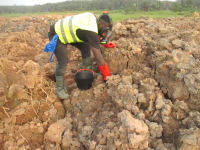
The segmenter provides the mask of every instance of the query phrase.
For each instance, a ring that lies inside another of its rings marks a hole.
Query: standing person
[[[65,93],[64,86],[64,76],[65,72],[68,62],[68,56],[66,48],[68,44],[73,45],[81,51],[82,61],[80,68],[86,68],[91,69],[92,67],[91,55],[90,51],[92,50],[97,64],[100,71],[103,76],[104,80],[106,80],[106,77],[111,75],[108,67],[101,53],[100,42],[100,38],[105,45],[105,36],[108,30],[112,30],[112,18],[105,12],[97,18],[91,13],[87,12],[80,14],[66,17],[61,20],[57,21],[55,24],[51,25],[49,30],[48,35],[50,42],[49,44],[53,44],[53,48],[47,44],[44,51],[47,52],[52,52],[53,56],[54,52],[57,59],[57,64],[55,76],[56,76],[57,96],[61,99],[67,99],[69,95]]]

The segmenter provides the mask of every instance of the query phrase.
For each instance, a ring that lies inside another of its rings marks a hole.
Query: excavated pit
[[[52,62],[48,62],[50,54],[43,52],[44,46],[48,43],[47,34],[48,27],[57,20],[65,16],[51,15],[48,16],[11,18],[0,18],[0,57],[0,150],[83,150],[87,149],[92,150],[178,150],[200,150],[200,51],[200,18],[176,18],[156,19],[146,18],[125,20],[117,23],[114,27],[114,37],[113,42],[118,46],[115,48],[104,49],[105,58],[113,75],[107,78],[107,82],[104,82],[102,76],[97,76],[94,80],[92,88],[86,91],[80,91],[75,85],[74,74],[78,69],[78,65],[81,61],[80,51],[71,46],[68,47],[69,61],[65,76],[65,84],[68,88],[69,98],[61,102],[56,95],[55,73],[56,63],[55,56]],[[96,63],[93,61],[94,70],[97,71]]]

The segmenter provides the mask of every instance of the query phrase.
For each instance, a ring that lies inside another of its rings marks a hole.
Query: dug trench
[[[65,84],[70,95],[69,99],[62,101],[56,97],[56,92],[55,75],[56,61],[55,56],[52,62],[48,62],[50,54],[42,52],[48,42],[47,33],[48,25],[65,16],[51,15],[46,16],[11,18],[0,18],[0,57],[0,130],[0,145],[2,150],[81,150],[87,149],[92,150],[186,150],[190,149],[195,150],[200,149],[200,68],[200,18],[177,18],[155,19],[147,18],[131,19],[116,23],[114,30],[114,37],[113,42],[118,46],[115,48],[108,48],[104,49],[105,59],[113,75],[107,78],[107,82],[104,82],[102,76],[97,76],[94,81],[92,87],[86,91],[79,90],[75,85],[74,74],[78,69],[78,65],[81,61],[81,56],[79,51],[73,47],[68,46],[69,62],[66,70],[65,79]],[[93,60],[93,67],[96,72],[96,64]]]

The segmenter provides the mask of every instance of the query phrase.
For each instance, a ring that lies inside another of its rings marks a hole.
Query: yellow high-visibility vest
[[[87,12],[86,13],[78,14],[80,15],[69,16],[60,20],[55,23],[55,30],[56,34],[58,34],[60,41],[65,44],[71,43],[84,42],[78,38],[76,34],[76,30],[79,29],[87,30],[90,31],[94,32],[98,34],[98,29],[95,15],[91,13]]]

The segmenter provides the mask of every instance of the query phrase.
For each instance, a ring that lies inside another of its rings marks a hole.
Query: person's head
[[[109,31],[108,30],[112,31],[112,28],[113,24],[112,19],[105,10],[102,15],[99,16],[97,20],[98,28],[98,33],[101,37],[103,35],[101,34],[105,34]]]

